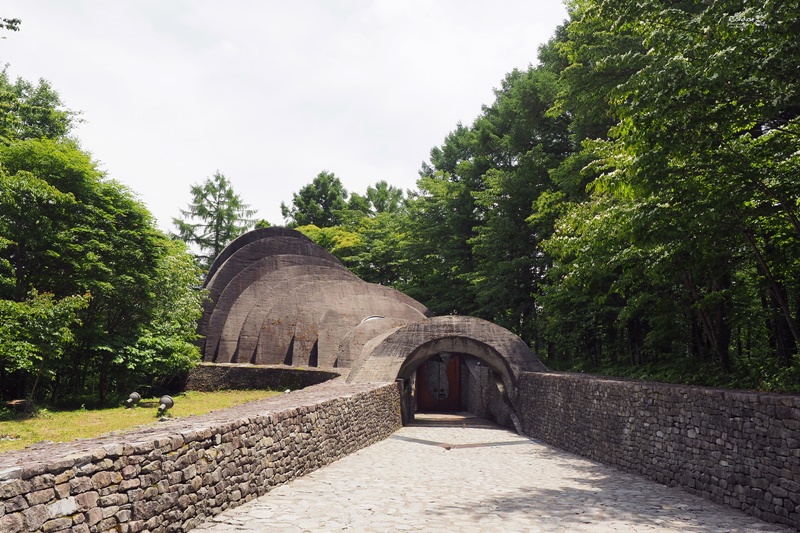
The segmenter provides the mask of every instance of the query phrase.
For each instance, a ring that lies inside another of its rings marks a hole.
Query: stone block
[[[46,471],[53,473],[59,473],[63,471],[73,467],[75,464],[75,460],[70,457],[55,459],[54,461],[47,463],[46,467]]]
[[[91,477],[91,486],[96,490],[98,490],[114,484],[118,484],[122,480],[122,476],[120,473],[111,471],[103,471],[97,473]]]
[[[99,494],[95,491],[88,492],[82,493],[74,497],[75,502],[78,510],[82,511],[86,511],[97,506],[99,498]]]
[[[85,513],[86,519],[85,523],[90,527],[95,525],[101,521],[103,517],[102,509],[97,507],[89,508]]]
[[[54,485],[55,476],[51,474],[44,474],[30,479],[31,487],[31,491],[39,491],[45,489],[52,488]]]
[[[14,479],[14,480],[2,482],[0,484],[0,500],[8,499],[25,493],[31,490],[31,482],[20,479]]]
[[[133,488],[138,488],[141,484],[140,479],[136,478],[132,479],[123,480],[119,485],[119,491],[127,491]]]
[[[46,489],[33,492],[26,494],[26,499],[31,506],[49,502],[55,499],[55,491],[51,488]]]
[[[11,513],[9,514],[5,514],[0,520],[0,531],[7,533],[19,533],[27,530],[24,515],[21,513]]]
[[[69,483],[70,487],[70,491],[72,494],[76,494],[84,492],[91,490],[93,486],[91,478],[84,476],[71,479]]]
[[[4,505],[6,513],[11,513],[22,510],[27,509],[29,505],[27,501],[23,495],[19,495],[12,498],[6,500]]]
[[[35,531],[42,527],[45,521],[49,519],[47,507],[43,504],[39,504],[24,511],[22,513],[26,525],[29,531]]]
[[[127,523],[129,532],[132,533],[139,533],[145,529],[145,522],[140,520],[132,521]]]
[[[41,529],[42,533],[48,533],[58,531],[62,531],[70,529],[72,525],[72,519],[67,517],[62,517],[49,520],[44,523]]]
[[[68,483],[63,483],[55,486],[54,488],[57,498],[64,498],[70,495],[70,487]]]
[[[23,468],[19,467],[8,467],[0,469],[0,482],[2,482],[21,478],[23,474]]]
[[[116,518],[112,516],[113,517],[105,518],[97,524],[97,529],[101,531],[107,531],[116,529],[117,523]]]
[[[72,514],[77,512],[78,508],[75,496],[59,500],[47,505],[47,509],[48,517],[53,519]]]

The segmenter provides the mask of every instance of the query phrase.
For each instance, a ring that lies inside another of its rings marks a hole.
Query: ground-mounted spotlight
[[[129,396],[125,403],[126,404],[126,408],[130,408],[134,406],[140,402],[141,398],[141,396],[136,392],[132,392]]]
[[[172,397],[168,395],[165,395],[160,398],[159,402],[158,415],[163,415],[166,411],[174,406],[174,401]]]

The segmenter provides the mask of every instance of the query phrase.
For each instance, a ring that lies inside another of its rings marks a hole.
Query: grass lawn
[[[96,437],[113,431],[122,430],[142,425],[157,424],[156,412],[158,405],[158,398],[143,398],[138,407],[128,409],[120,407],[91,410],[51,411],[43,410],[29,418],[0,421],[0,452],[20,449],[39,441],[65,442],[80,438]],[[250,390],[246,391],[228,391],[206,392],[189,391],[173,396],[175,406],[167,412],[169,417],[185,417],[193,415],[202,414],[251,401],[262,399],[282,393],[275,391]]]

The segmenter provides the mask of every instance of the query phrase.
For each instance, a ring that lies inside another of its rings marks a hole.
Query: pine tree
[[[217,170],[212,178],[208,178],[201,184],[192,186],[190,190],[192,197],[187,209],[180,209],[183,218],[173,218],[173,223],[178,231],[176,237],[200,251],[194,255],[200,267],[206,270],[213,260],[229,243],[254,225],[256,221],[251,218],[256,212],[236,194],[229,180]]]

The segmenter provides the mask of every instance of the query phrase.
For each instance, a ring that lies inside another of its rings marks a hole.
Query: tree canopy
[[[202,184],[192,185],[190,189],[192,198],[187,209],[181,209],[180,213],[185,218],[173,218],[173,223],[178,230],[177,237],[191,246],[196,246],[199,251],[195,256],[200,267],[206,270],[223,249],[237,237],[255,225],[257,221],[251,218],[256,212],[236,194],[229,180],[217,170],[211,178],[207,178]]]
[[[11,18],[0,18],[0,29],[4,30],[13,31],[19,31],[19,27],[21,23],[21,19]]]
[[[287,222],[287,227],[294,227],[310,225],[321,227],[327,227],[339,225],[342,221],[340,212],[347,209],[347,200],[348,194],[341,182],[333,173],[322,171],[315,177],[311,183],[301,188],[298,193],[293,194],[291,208],[282,202],[281,207],[282,215]]]
[[[509,73],[471,125],[458,124],[423,164],[417,185],[397,211],[379,212],[366,195],[339,196],[338,216],[306,231],[364,277],[405,291],[438,313],[471,314],[492,320],[520,334],[551,367],[697,383],[777,390],[800,390],[800,180],[800,78],[794,74],[800,61],[798,1],[752,4],[723,0],[705,3],[683,2],[580,0],[570,3],[570,18],[538,52],[538,65]]]
[[[54,403],[66,400],[103,401],[134,387],[151,390],[153,384],[190,367],[199,355],[193,343],[195,322],[199,315],[200,295],[190,289],[197,275],[184,246],[173,242],[156,228],[152,216],[127,188],[108,178],[68,135],[76,114],[63,108],[56,92],[44,81],[35,86],[21,80],[11,83],[4,72],[0,79],[1,110],[2,138],[0,145],[0,322],[4,323],[0,335],[0,387],[5,398],[28,396]]]

